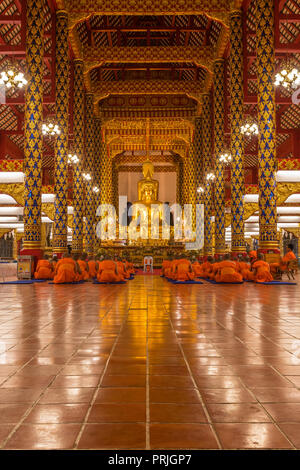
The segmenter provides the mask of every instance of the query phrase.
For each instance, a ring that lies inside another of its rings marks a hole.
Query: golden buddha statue
[[[154,171],[154,167],[151,161],[146,161],[143,165],[143,174],[144,178],[138,182],[138,199],[137,203],[142,203],[147,205],[154,204],[161,204],[160,200],[158,202],[159,182],[152,178]]]

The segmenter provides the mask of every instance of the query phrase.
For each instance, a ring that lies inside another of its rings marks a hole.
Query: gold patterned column
[[[86,93],[86,105],[85,109],[86,113],[85,124],[85,161],[84,170],[92,176],[93,176],[94,162],[94,134],[93,97],[93,93]],[[85,230],[85,242],[86,240],[85,248],[88,254],[92,255],[94,251],[94,223],[95,217],[94,198],[93,189],[94,183],[92,179],[91,181],[85,181],[85,215],[86,219]]]
[[[101,123],[101,119],[95,117],[94,122],[94,175],[95,185],[99,188],[99,192],[94,194],[94,211],[95,225],[97,221],[96,218],[97,207],[101,204],[101,166],[102,148],[103,144],[102,140]],[[97,238],[96,232],[95,234],[95,252],[99,248],[100,242]]]
[[[41,199],[42,177],[42,161],[43,141],[41,127],[43,116],[43,79],[44,33],[44,0],[27,0],[27,26],[26,49],[26,59],[28,75],[28,84],[25,97],[24,150],[24,168],[25,176],[24,199],[24,234],[23,249],[41,249]]]
[[[195,140],[195,130],[194,132],[193,141],[190,146],[189,153],[189,163],[188,167],[189,175],[189,183],[188,188],[189,192],[188,203],[195,205],[196,203],[196,161]]]
[[[197,193],[197,188],[201,185],[203,185],[203,166],[202,143],[202,117],[197,116],[195,119],[195,123],[194,146],[195,157],[196,175],[196,185],[195,183],[196,191],[196,199],[199,203],[201,198],[202,201],[201,193]]]
[[[79,163],[73,167],[73,205],[74,209],[73,214],[72,239],[72,252],[81,252],[83,247],[83,221],[84,199],[84,191],[82,177],[82,167],[84,156],[84,92],[83,69],[83,60],[74,60],[74,93],[73,116],[74,149],[74,152],[79,159]]]
[[[211,138],[211,99],[209,94],[203,94],[202,111],[202,140],[203,162],[203,175],[205,179],[207,174],[213,168]],[[204,251],[205,255],[211,255],[213,250],[212,243],[212,225],[211,221],[212,213],[212,187],[211,183],[206,181],[204,185],[205,189],[203,197],[204,206]]]
[[[189,202],[189,181],[190,171],[189,173],[190,153],[191,151],[189,146],[186,151],[185,157],[183,163],[183,179],[182,194],[182,198],[183,204],[188,204]]]
[[[257,65],[258,107],[258,120],[259,130],[258,147],[259,169],[259,223],[260,229],[259,246],[262,249],[273,248],[278,248],[277,231],[276,185],[276,173],[277,169],[276,150],[276,128],[275,109],[276,111],[274,84],[273,85],[275,62],[274,35],[274,4],[273,0],[260,0],[256,2],[256,39],[257,57],[256,61]]]
[[[105,140],[102,145],[101,159],[100,163],[101,167],[101,204],[112,204],[113,200],[112,176],[112,160],[109,154],[107,146]]]
[[[68,147],[68,125],[69,103],[69,68],[68,45],[68,14],[64,11],[58,10],[56,16],[56,117],[60,132],[56,140],[55,184],[55,214],[53,228],[53,251],[57,253],[61,253],[65,251],[67,246],[67,169]]]
[[[225,195],[224,172],[224,165],[219,159],[224,149],[224,60],[221,59],[214,62],[214,150],[216,162],[215,171],[216,178],[215,179],[215,250],[216,254],[221,254],[225,252]]]
[[[231,104],[230,108],[231,124],[231,150],[232,160],[231,183],[231,223],[232,243],[231,241],[232,252],[245,252],[244,229],[244,210],[243,206],[244,186],[244,160],[243,137],[241,133],[241,126],[243,122],[243,103],[244,99],[243,92],[243,48],[242,13],[239,9],[230,13],[230,96]]]

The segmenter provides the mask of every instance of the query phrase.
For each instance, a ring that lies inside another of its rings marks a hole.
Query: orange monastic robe
[[[169,260],[163,260],[162,266],[161,273],[162,276],[166,276],[166,270],[168,270],[171,266],[171,261]]]
[[[239,271],[241,274],[244,280],[254,280],[254,274],[250,269],[250,264],[246,262],[242,261],[240,261],[239,264]]]
[[[249,252],[249,255],[251,262],[252,260],[257,258],[257,251],[255,250],[253,250]]]
[[[124,277],[119,274],[116,273],[117,266],[115,262],[111,260],[104,260],[99,263],[99,267],[97,275],[97,278],[99,282],[116,282],[123,281]]]
[[[297,259],[296,258],[295,254],[291,251],[289,251],[282,259],[282,264],[281,262],[280,267],[282,270],[286,270],[287,269],[287,265],[289,261],[293,260]]]
[[[211,266],[211,271],[209,272],[207,277],[212,280],[215,280],[219,267],[219,263],[220,265],[219,261],[218,263],[213,263]]]
[[[227,260],[225,260],[218,263],[218,272],[215,277],[216,282],[223,282],[227,283],[236,282],[242,282],[243,280],[242,275],[236,271],[236,263],[233,261]]]
[[[134,274],[135,272],[134,266],[133,263],[129,262],[126,260],[125,259],[124,263],[126,271],[130,274]]]
[[[169,268],[167,268],[167,272],[168,271],[167,277],[171,279],[175,279],[175,274],[176,268],[180,260],[172,260],[171,263],[171,267]],[[171,270],[169,271],[168,269],[169,269]]]
[[[53,275],[54,275],[51,264],[48,260],[44,259],[42,259],[38,261],[38,262],[36,270],[34,274],[34,278],[37,279],[53,279]]]
[[[60,283],[73,282],[77,280],[76,267],[76,262],[71,258],[63,258],[58,261],[55,269],[54,282],[55,284]]]
[[[174,275],[174,279],[178,281],[184,281],[193,280],[195,276],[195,274],[191,269],[191,264],[189,260],[185,259],[180,259],[182,260],[178,260],[178,262],[176,270]]]
[[[203,277],[209,277],[210,273],[211,275],[212,269],[212,263],[211,263],[207,261],[203,263],[202,266],[203,273]]]
[[[199,262],[197,261],[192,264],[192,268],[194,272],[196,277],[202,277],[203,275],[203,269]]]
[[[270,265],[266,262],[262,260],[258,260],[260,261],[256,261],[253,265],[253,268],[256,269],[256,274],[253,279],[257,282],[268,282],[273,281],[273,277],[270,272]]]
[[[89,273],[89,278],[91,279],[96,277],[97,276],[97,272],[96,268],[97,264],[95,260],[90,260],[88,261]]]
[[[125,270],[125,267],[123,262],[119,261],[117,261],[116,264],[117,264],[118,272],[123,278],[128,279],[130,278],[130,273]]]
[[[87,262],[83,260],[78,260],[77,262],[79,266],[81,273],[80,275],[79,273],[79,280],[88,280],[89,278],[89,274],[87,270]]]

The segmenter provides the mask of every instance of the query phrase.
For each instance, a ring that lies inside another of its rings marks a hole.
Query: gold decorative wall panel
[[[27,0],[27,23],[26,54],[27,70],[29,75],[25,98],[24,153],[24,165],[25,179],[24,198],[25,202],[24,213],[24,248],[40,248],[41,244],[41,198],[42,176],[42,160],[43,138],[41,132],[41,127],[43,116],[43,66],[44,44],[44,0]]]

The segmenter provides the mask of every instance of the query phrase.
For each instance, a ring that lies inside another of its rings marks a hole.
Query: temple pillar
[[[190,146],[189,152],[188,165],[188,203],[193,205],[193,207],[196,203],[196,158],[197,158],[195,146],[195,133],[194,131],[193,141]]]
[[[260,230],[259,243],[260,249],[278,248],[277,229],[276,186],[276,173],[277,169],[276,150],[276,122],[275,113],[276,109],[274,85],[275,54],[274,43],[274,4],[273,0],[262,0],[256,2],[256,49],[258,110],[258,125],[259,129],[258,144],[259,174],[259,226]]]
[[[93,255],[94,251],[94,222],[95,218],[94,195],[93,191],[94,181],[93,175],[94,165],[94,134],[93,97],[93,93],[86,93],[86,100],[85,139],[85,159],[84,170],[92,176],[92,180],[85,182],[85,215],[86,219],[85,228],[85,249],[89,255]]]
[[[215,236],[215,250],[216,254],[221,254],[225,252],[225,198],[224,165],[220,160],[220,156],[224,149],[224,60],[221,59],[214,62],[214,148],[216,165],[215,166]]]
[[[102,141],[101,122],[101,118],[95,118],[94,121],[94,175],[95,185],[99,188],[99,192],[94,194],[94,212],[95,224],[96,222],[96,215],[97,209],[101,203],[101,162],[103,142]],[[100,239],[99,241],[95,232],[95,252],[100,243]]]
[[[82,178],[82,169],[84,154],[84,105],[85,107],[84,97],[83,64],[83,61],[79,59],[74,60],[74,94],[73,117],[74,150],[74,152],[80,160],[73,168],[73,215],[72,238],[72,252],[82,252],[83,244],[83,224],[84,202],[84,190]]]
[[[200,199],[202,200],[201,194],[197,192],[198,187],[203,184],[203,169],[202,146],[202,118],[196,116],[195,121],[194,145],[195,161],[196,183],[195,182],[196,195],[196,199],[197,203],[200,203]]]
[[[212,214],[212,183],[205,179],[210,170],[212,170],[212,159],[211,136],[211,99],[209,94],[203,94],[202,111],[202,141],[203,163],[203,168],[204,186],[205,190],[203,195],[204,209],[204,255],[212,255],[213,248],[212,245],[212,224],[211,220]]]
[[[182,201],[183,205],[189,203],[189,175],[190,177],[189,166],[190,154],[191,150],[189,145],[186,151],[185,157],[183,163],[183,175],[182,196]]]
[[[44,66],[43,62],[44,50],[44,0],[27,0],[27,26],[26,49],[26,59],[28,75],[28,83],[25,95],[24,147],[24,171],[25,175],[24,196],[24,227],[23,254],[31,254],[37,257],[41,257],[41,201],[42,179],[42,162],[43,140],[41,131],[43,116],[43,70]]]
[[[58,10],[56,14],[56,119],[61,133],[56,137],[55,191],[55,214],[53,228],[53,251],[57,253],[62,253],[66,251],[67,245],[67,179],[68,165],[67,161],[68,157],[68,127],[69,105],[69,61],[68,52],[69,48],[68,43],[68,13],[62,10]]]
[[[113,200],[112,176],[112,160],[108,150],[105,140],[102,144],[100,165],[101,171],[101,204],[112,204]]]
[[[232,252],[245,252],[244,229],[244,210],[243,206],[244,186],[244,160],[243,137],[241,131],[241,127],[243,123],[243,108],[244,104],[243,87],[243,47],[242,14],[241,10],[231,11],[230,18],[230,103],[231,149],[232,160],[231,183],[231,227],[232,239],[231,246]]]

